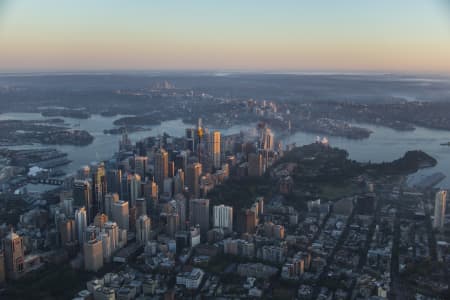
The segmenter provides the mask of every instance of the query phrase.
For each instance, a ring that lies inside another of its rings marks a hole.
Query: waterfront
[[[415,131],[397,131],[386,127],[367,124],[354,124],[374,131],[368,139],[354,140],[338,137],[328,137],[331,145],[347,150],[351,159],[363,162],[371,161],[376,162],[390,161],[400,158],[407,150],[422,150],[437,159],[438,163],[435,167],[421,170],[409,178],[414,181],[435,172],[443,172],[447,177],[438,186],[450,188],[450,147],[439,145],[450,140],[450,132],[441,130],[435,130],[417,127]],[[82,166],[92,162],[109,159],[117,151],[120,135],[105,135],[102,130],[114,128],[113,121],[123,116],[107,117],[94,115],[90,118],[81,120],[69,118],[61,118],[72,128],[88,130],[95,138],[92,144],[85,146],[54,145],[50,146],[32,145],[16,146],[12,148],[48,147],[55,148],[68,154],[68,158],[73,161],[60,169],[68,173],[73,173]],[[165,132],[173,136],[184,136],[185,128],[195,125],[183,123],[180,119],[162,122],[158,125],[149,127],[149,131],[141,131],[128,134],[133,142],[148,136],[156,136]],[[298,146],[313,143],[317,135],[312,133],[298,132],[282,140],[284,144],[295,142]],[[40,113],[7,113],[0,115],[0,120],[12,119],[25,120],[33,120],[46,119]],[[221,130],[223,135],[237,133],[241,130],[246,130],[254,128],[253,124],[245,126],[234,126]]]

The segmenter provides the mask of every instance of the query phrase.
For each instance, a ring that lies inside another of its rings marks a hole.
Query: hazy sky
[[[298,71],[413,71],[450,72],[450,9],[447,1],[441,0],[271,0],[160,0],[0,0],[0,71],[57,70],[158,70],[164,69]]]

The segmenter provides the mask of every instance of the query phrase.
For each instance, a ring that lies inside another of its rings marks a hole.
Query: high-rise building
[[[66,245],[70,243],[72,243],[78,239],[77,237],[77,233],[75,221],[74,219],[68,219],[61,221],[59,225],[60,227],[59,229],[61,237],[61,243],[62,245]]]
[[[102,213],[98,213],[94,218],[94,226],[99,227],[97,228],[102,228],[104,224],[108,221],[108,217],[107,215]]]
[[[445,190],[441,190],[436,193],[435,199],[434,218],[433,227],[437,229],[443,229],[445,220],[445,213],[446,207],[447,191]]]
[[[61,201],[60,206],[61,204],[61,208],[66,216],[69,217],[73,216],[73,205],[74,201],[73,198],[65,198]]]
[[[148,158],[145,156],[135,156],[134,159],[134,167],[135,173],[139,175],[141,178],[145,178],[145,177],[147,173]]]
[[[236,228],[239,233],[248,233],[252,234],[255,233],[256,225],[256,213],[253,211],[249,209],[245,209],[238,212],[237,213],[237,228]]]
[[[158,186],[162,187],[164,182],[164,179],[168,177],[168,152],[161,148],[155,153],[154,160],[154,172],[155,180],[158,185]]]
[[[274,149],[274,135],[270,129],[270,128],[265,127],[262,133],[261,140],[261,149],[264,150],[269,151],[273,151]]]
[[[85,207],[87,215],[87,223],[92,222],[94,215],[91,184],[86,180],[75,180],[73,186],[73,191],[74,205],[78,207]]]
[[[186,128],[185,133],[185,149],[187,149],[194,153],[197,151],[196,148],[197,144],[196,139],[197,134],[195,128]]]
[[[121,197],[121,191],[122,171],[119,169],[109,169],[106,176],[107,178],[107,189],[108,193],[115,193],[120,195]]]
[[[83,246],[84,240],[84,233],[87,227],[87,213],[85,208],[81,207],[80,209],[76,210],[75,215],[75,219],[76,231],[77,239],[79,242],[81,247],[82,244]]]
[[[135,203],[137,198],[141,197],[141,178],[138,174],[130,175],[132,174],[128,175],[128,184],[129,198],[129,202],[131,207],[135,207]]]
[[[119,245],[119,228],[116,222],[109,221],[105,223],[103,228],[105,232],[109,235],[110,239],[110,243],[111,253],[113,253],[118,249]]]
[[[173,193],[173,178],[165,178],[163,182],[163,189],[164,195],[171,198]]]
[[[21,237],[12,231],[4,238],[3,242],[4,256],[5,264],[6,278],[11,279],[17,279],[21,277],[25,273],[24,256],[23,241]]]
[[[113,216],[112,215],[112,208],[113,204],[119,201],[119,195],[116,193],[109,193],[105,195],[105,214],[109,217]]]
[[[5,281],[6,277],[5,262],[4,253],[0,248],[0,285],[3,285]]]
[[[210,224],[209,217],[210,219],[209,203],[209,199],[194,199],[190,201],[190,223],[195,226],[196,224],[200,225],[201,234],[205,237],[208,230],[209,230]]]
[[[174,238],[176,233],[179,229],[180,223],[180,219],[178,213],[170,213],[166,215],[167,222],[166,227],[166,234],[172,238]]]
[[[196,163],[192,164],[187,167],[186,178],[186,185],[188,188],[190,193],[196,198],[200,197],[200,187],[199,183],[202,171],[202,165],[199,163]]]
[[[225,228],[231,231],[232,231],[233,223],[233,208],[229,206],[222,205],[218,205],[213,207],[213,215],[214,227],[222,228],[225,229]]]
[[[126,229],[128,232],[129,228],[129,206],[128,202],[122,201],[121,200],[113,204],[112,209],[112,220],[114,220],[118,225],[121,229]]]
[[[212,142],[211,149],[211,155],[213,163],[214,168],[219,169],[221,166],[221,133],[218,131],[214,131],[212,135],[211,144]]]
[[[85,242],[83,247],[84,259],[85,270],[89,271],[96,272],[102,268],[103,266],[103,244],[101,240],[94,239]]]
[[[145,198],[137,198],[136,201],[136,217],[138,218],[143,215],[147,215],[146,200]]]
[[[249,153],[248,156],[248,176],[254,177],[261,176],[262,176],[263,172],[263,158],[261,154],[259,153]]]
[[[151,226],[151,222],[150,218],[146,215],[142,215],[137,219],[136,224],[136,240],[140,243],[145,245],[150,239]]]
[[[97,170],[93,174],[92,182],[93,182],[92,190],[93,200],[93,207],[94,209],[93,216],[95,216],[97,212],[104,212],[104,198],[107,192],[106,173],[104,163],[100,163],[97,167]]]
[[[176,195],[180,193],[183,193],[184,189],[184,172],[182,169],[178,169],[173,179],[174,187],[174,195]]]
[[[107,232],[101,232],[98,239],[99,240],[102,242],[103,258],[105,262],[109,262],[111,259],[112,254],[111,245],[111,238]]]

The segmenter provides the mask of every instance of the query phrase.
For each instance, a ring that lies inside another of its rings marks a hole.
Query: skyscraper
[[[134,167],[135,173],[139,175],[141,178],[145,178],[145,176],[147,172],[147,168],[148,160],[147,156],[135,156],[134,159]]]
[[[107,191],[110,193],[116,193],[120,195],[121,197],[121,187],[122,175],[122,171],[119,169],[111,169],[107,171],[107,176],[106,174],[107,180]]]
[[[261,138],[261,149],[263,150],[270,151],[274,150],[274,135],[270,129],[270,128],[265,127],[263,130]]]
[[[110,221],[109,221],[105,223],[103,227],[104,231],[109,235],[110,239],[111,248],[111,252],[113,253],[118,249],[119,245],[119,229],[117,223]]]
[[[94,191],[92,192],[93,198],[93,205],[94,211],[92,217],[98,212],[104,212],[104,198],[106,194],[107,190],[107,186],[105,168],[104,163],[100,163],[97,168],[97,169],[93,174],[92,182],[93,182],[92,190]]]
[[[190,193],[197,199],[200,195],[200,191],[199,182],[202,171],[202,165],[199,163],[196,163],[192,164],[187,167],[186,178],[186,185],[188,188]]]
[[[147,215],[146,203],[146,199],[144,198],[137,198],[136,201],[136,217],[138,218],[143,215]]]
[[[214,223],[214,227],[215,227],[232,230],[233,222],[233,208],[229,206],[221,205],[216,205],[218,206],[214,206],[213,210],[214,220],[213,218]]]
[[[261,176],[262,176],[263,172],[263,158],[261,154],[259,153],[249,153],[248,156],[248,176],[254,177]]]
[[[179,229],[180,223],[180,219],[178,213],[170,213],[166,215],[167,222],[166,227],[166,234],[172,238],[174,238],[176,233]]]
[[[113,216],[112,215],[112,208],[113,204],[119,201],[119,195],[116,193],[109,193],[105,195],[105,214],[109,217]]]
[[[87,225],[87,213],[85,208],[81,207],[80,209],[76,210],[75,214],[75,218],[76,232],[77,238],[80,244],[80,246],[83,245],[84,241],[84,233],[86,229]]]
[[[434,218],[433,227],[437,229],[443,229],[445,220],[445,213],[446,207],[447,191],[445,190],[441,190],[436,193],[435,199]]]
[[[145,245],[150,239],[151,223],[151,222],[150,218],[146,215],[142,215],[137,219],[136,224],[136,240],[140,243]]]
[[[182,169],[178,169],[175,176],[174,177],[174,195],[176,195],[180,193],[183,193],[184,189],[184,184],[185,178],[184,172]]]
[[[80,207],[85,207],[87,214],[87,221],[88,223],[92,221],[94,216],[92,197],[92,191],[91,186],[89,182],[85,180],[75,180],[73,186],[73,191],[74,205]]]
[[[12,231],[4,238],[3,243],[6,277],[9,279],[17,279],[23,275],[25,271],[24,262],[24,256],[23,241],[21,237]]]
[[[212,135],[211,155],[213,163],[214,168],[219,169],[221,166],[221,133],[218,131],[214,131]]]
[[[130,175],[127,176],[128,183],[129,199],[130,205],[131,207],[135,207],[135,203],[137,198],[141,197],[141,177],[137,174]]]
[[[83,247],[84,259],[85,270],[90,271],[96,272],[97,271],[103,267],[103,244],[101,240],[94,239],[85,242]]]
[[[190,201],[190,213],[189,215],[190,219],[190,223],[195,226],[196,224],[200,225],[201,235],[205,236],[210,226],[210,222],[209,199],[194,199]]]
[[[129,206],[128,202],[122,201],[121,200],[113,204],[112,209],[112,218],[118,225],[121,229],[126,229],[128,232],[129,228]]]
[[[158,185],[158,186],[162,187],[164,182],[164,179],[168,177],[168,152],[161,148],[155,153],[154,160],[154,170],[155,180]]]

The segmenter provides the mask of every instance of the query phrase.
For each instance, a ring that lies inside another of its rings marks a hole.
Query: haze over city
[[[440,0],[424,1],[416,0],[382,1],[254,1],[120,1],[114,0],[86,1],[34,1],[30,0],[14,1],[2,0],[0,6],[0,72],[39,71],[158,70],[223,70],[246,71],[315,71],[364,72],[368,71],[391,72],[431,72],[448,73],[450,69],[450,11],[447,1]]]

